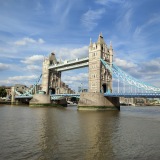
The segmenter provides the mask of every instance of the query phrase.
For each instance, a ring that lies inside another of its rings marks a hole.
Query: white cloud
[[[62,77],[62,81],[69,85],[70,88],[74,90],[77,90],[79,86],[83,86],[83,88],[88,88],[88,73],[78,73],[76,74],[70,75],[66,75],[66,74]]]
[[[129,8],[126,7],[124,10],[125,11],[121,13],[117,19],[117,23],[116,21],[118,29],[124,34],[124,33],[129,32],[132,26],[132,21],[133,23],[132,19],[133,13],[133,9]]]
[[[105,10],[103,7],[102,9],[94,10],[89,9],[86,13],[84,13],[81,20],[83,25],[84,26],[90,31],[94,29],[98,24],[97,20],[98,22],[99,18],[100,20],[102,16],[105,12]]]
[[[142,63],[140,70],[140,72],[144,73],[148,75],[154,75],[154,74],[159,76],[160,74],[160,58],[156,58],[158,59],[154,59],[148,62]]]
[[[33,55],[33,56],[25,58],[26,59],[21,61],[21,62],[27,64],[32,64],[40,62],[41,64],[44,58],[44,56],[42,55]]]
[[[41,38],[39,38],[38,41],[38,43],[42,44],[46,42]]]
[[[137,40],[137,36],[138,36],[143,33],[146,29],[151,28],[151,26],[156,25],[154,24],[159,24],[160,22],[160,18],[158,13],[153,15],[152,14],[151,18],[146,21],[147,22],[140,26],[137,26],[134,33],[134,36]],[[147,35],[150,34],[152,35],[152,32],[148,32],[150,33],[147,33]],[[146,31],[145,34],[146,36]],[[153,31],[155,31],[154,29]],[[159,32],[159,29],[158,30]]]
[[[87,80],[88,80],[88,73],[79,73],[74,76],[72,76],[68,75],[70,76],[66,75],[65,75],[63,79],[66,83],[67,81],[67,84],[71,84],[75,82],[73,81],[77,81],[81,82]]]
[[[132,68],[138,66],[132,62],[129,62],[125,60],[117,58],[115,58],[114,61],[116,65],[122,67],[124,69]]]
[[[35,75],[31,75],[29,76],[18,76],[8,77],[8,78],[4,80],[0,80],[1,85],[9,85],[22,84],[29,85],[34,83],[30,81],[36,81],[38,78],[39,77]]]
[[[42,38],[40,38],[37,40],[36,40],[32,38],[26,37],[22,39],[15,42],[14,43],[15,45],[22,46],[30,44],[41,44],[45,42]]]
[[[27,65],[26,68],[27,70],[36,71],[41,71],[42,70],[42,66],[34,65]]]
[[[88,46],[84,46],[80,48],[68,49],[70,48],[65,48],[57,49],[55,53],[56,53],[56,57],[59,59],[61,58],[63,60],[72,59],[79,58],[88,57]]]
[[[10,68],[8,64],[0,63],[0,71],[2,71],[6,70]]]
[[[29,80],[33,80],[39,78],[35,75],[30,75],[32,76],[17,76],[9,77],[8,80],[13,81],[18,81]]]
[[[62,30],[66,29],[66,25],[67,26],[70,19],[70,16],[69,15],[71,11],[74,7],[75,10],[77,3],[77,1],[71,0],[65,0],[61,1],[59,0],[55,0],[57,1],[53,1],[52,6],[52,13],[51,17],[55,17],[53,19],[53,21],[55,21],[54,31],[57,30],[61,32],[62,32]]]
[[[132,62],[116,58],[115,61],[116,65],[118,66],[128,74],[139,80],[143,81],[156,86],[159,87],[160,87],[159,79],[160,77],[159,78],[160,72],[160,58],[158,58],[145,62],[143,62],[136,64]]]
[[[124,0],[96,0],[95,2],[102,5],[109,5],[111,3],[124,3],[126,1]]]

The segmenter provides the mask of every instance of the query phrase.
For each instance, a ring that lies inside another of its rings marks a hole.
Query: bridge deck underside
[[[88,63],[89,61],[88,56],[87,58],[79,59],[78,61],[78,59],[74,61],[70,61],[62,64],[54,65],[50,65],[48,69],[54,69],[58,71],[63,71],[75,69],[80,68],[86,67],[90,64]]]
[[[138,97],[151,98],[160,98],[160,93],[136,93],[138,94],[134,93],[127,93],[129,94],[125,93],[124,94],[122,93],[111,93],[107,94],[109,93],[104,93],[104,96],[109,97],[119,97],[134,98]]]

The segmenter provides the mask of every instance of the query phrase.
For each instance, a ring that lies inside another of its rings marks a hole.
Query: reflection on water
[[[31,108],[24,106],[19,107],[15,106],[1,106],[0,107],[0,156],[2,160],[23,160],[21,159],[30,160],[47,160],[51,159],[66,160],[106,160],[142,159],[153,159],[158,160],[160,156],[159,152],[160,148],[160,107],[121,107],[121,111],[77,111],[76,106],[73,106],[65,108]]]

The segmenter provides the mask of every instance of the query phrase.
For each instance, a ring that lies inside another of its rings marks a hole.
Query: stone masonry
[[[89,50],[89,92],[94,92],[103,93],[107,91],[113,92],[112,91],[112,77],[111,73],[107,70],[105,68],[102,64],[100,60],[101,58],[107,62],[111,65],[112,64],[113,56],[113,52],[112,45],[108,48],[103,38],[102,34],[100,34],[96,43],[92,43],[92,41],[90,41]]]

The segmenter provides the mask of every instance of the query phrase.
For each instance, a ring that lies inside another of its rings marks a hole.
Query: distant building
[[[148,98],[147,101],[147,105],[160,105],[160,98]]]
[[[78,87],[78,92],[80,93],[82,91],[82,87]]]
[[[147,99],[145,98],[134,98],[134,103],[137,105],[145,105],[147,103]]]
[[[15,84],[15,90],[22,94],[29,90],[29,87],[25,86],[27,85],[19,84]]]
[[[35,86],[32,85],[28,88],[30,89],[34,87],[33,91],[32,89],[32,94],[34,94],[39,93],[37,92],[42,90],[41,84],[39,84]]]
[[[88,89],[82,89],[82,92],[88,92]]]
[[[120,104],[129,105],[134,105],[135,103],[134,102],[134,98],[130,98],[120,97]]]
[[[83,88],[85,89],[81,88],[83,87],[78,87],[78,93],[83,92],[88,92],[88,89]]]

